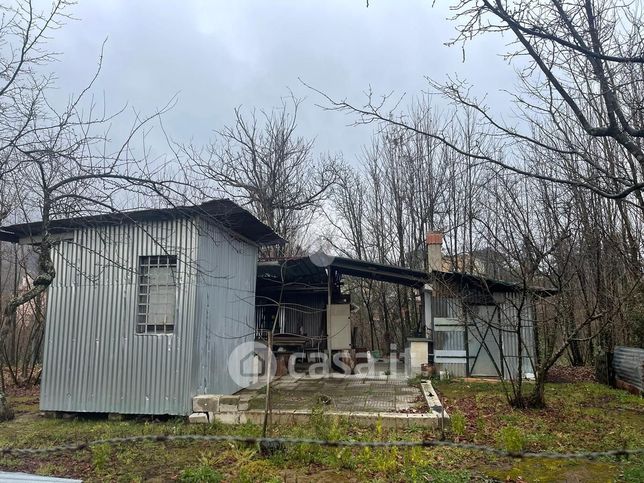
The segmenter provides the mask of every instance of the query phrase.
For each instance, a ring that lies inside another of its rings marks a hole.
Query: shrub
[[[91,448],[92,460],[92,464],[95,470],[98,474],[102,474],[108,469],[112,454],[112,450],[110,446],[106,444],[102,444],[100,445],[94,446]]]
[[[242,483],[251,483],[260,481],[263,482],[278,482],[282,481],[276,469],[269,461],[263,460],[253,460],[242,466],[236,480]]]
[[[458,436],[461,436],[465,434],[466,423],[466,419],[464,414],[460,412],[456,411],[450,416],[451,425],[451,429],[454,434]]]
[[[521,452],[525,448],[526,442],[526,438],[522,431],[512,426],[507,426],[499,431],[496,438],[499,445],[508,452]]]
[[[183,470],[179,477],[180,481],[187,483],[218,483],[224,480],[223,475],[211,467],[204,464]]]

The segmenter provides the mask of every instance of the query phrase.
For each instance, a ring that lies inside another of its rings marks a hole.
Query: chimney
[[[427,251],[428,255],[428,270],[430,271],[434,270],[438,271],[442,271],[442,252],[443,232],[428,232],[426,236]]]

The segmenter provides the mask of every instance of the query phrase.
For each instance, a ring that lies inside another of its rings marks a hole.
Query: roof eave
[[[85,227],[96,227],[104,225],[155,221],[163,219],[202,216],[221,226],[226,228],[231,232],[258,246],[266,246],[283,245],[288,242],[268,226],[249,212],[232,201],[227,199],[217,199],[197,205],[155,209],[148,209],[100,214],[91,216],[54,220],[50,221],[50,233],[69,231]],[[43,231],[42,221],[18,224],[0,229],[0,240],[18,243],[20,239],[39,235]],[[236,223],[231,220],[237,215],[242,219]],[[208,207],[214,207],[215,211],[209,212]],[[247,230],[252,220],[252,228]],[[227,216],[232,218],[227,220]]]

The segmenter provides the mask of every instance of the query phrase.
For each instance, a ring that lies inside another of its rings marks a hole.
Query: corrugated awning
[[[473,274],[458,272],[433,271],[433,273],[436,278],[443,281],[457,284],[463,286],[468,286],[476,289],[481,293],[491,293],[495,292],[504,293],[516,293],[524,290],[524,286],[520,283],[489,278]],[[559,291],[555,288],[548,288],[529,286],[524,291],[544,297],[547,297],[555,294]]]
[[[498,280],[477,275],[458,272],[434,271],[430,274],[425,271],[345,257],[328,255],[322,252],[318,252],[308,257],[297,257],[288,259],[260,262],[258,266],[258,281],[272,282],[272,286],[283,282],[292,286],[299,284],[306,286],[325,286],[327,278],[327,269],[331,268],[339,274],[392,283],[415,288],[421,288],[426,284],[431,284],[438,280],[464,285],[474,288],[483,293],[502,292],[516,292],[522,289],[521,285],[514,282]],[[556,289],[551,289],[536,287],[530,287],[528,291],[546,296],[556,293]]]
[[[380,281],[418,288],[422,287],[431,281],[427,272],[397,266],[378,263],[344,257],[331,257],[320,254],[310,256],[314,263],[325,263],[337,272],[346,275],[367,279]]]
[[[270,261],[261,261],[258,265],[258,283],[264,286],[277,285],[281,283],[287,284],[291,288],[296,288],[299,283],[303,287],[326,287],[328,279],[328,268],[340,274],[420,288],[429,281],[428,274],[422,271],[414,270],[396,266],[376,263],[343,257],[330,256],[320,252],[308,257],[299,257],[287,259]]]

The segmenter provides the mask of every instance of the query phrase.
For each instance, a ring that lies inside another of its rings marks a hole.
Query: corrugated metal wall
[[[48,293],[47,316],[40,406],[42,410],[132,413],[149,414],[185,414],[191,409],[189,378],[192,351],[195,290],[195,260],[196,241],[194,225],[188,220],[172,221],[78,229],[74,232],[73,239],[58,244],[53,254],[57,275]],[[178,276],[175,321],[175,333],[166,335],[135,334],[137,303],[137,278],[138,256],[177,254]]]
[[[465,339],[466,335],[463,316],[462,303],[459,299],[452,297],[438,296],[432,298],[433,337],[434,341],[434,358],[436,367],[440,371],[447,371],[452,377],[465,377],[467,366]]]
[[[462,317],[461,301],[459,299],[452,297],[434,296],[432,299],[432,316],[437,317],[454,318],[458,319]]]
[[[634,386],[640,391],[644,391],[644,349],[641,348],[627,347],[620,346],[615,348],[612,362],[616,378]]]
[[[520,352],[522,357],[522,374],[533,373],[532,361],[535,355],[533,322],[534,316],[530,298],[519,294],[506,294],[494,314],[495,321],[490,321],[495,327],[502,328],[486,334],[483,320],[479,321],[479,325],[482,329],[480,335],[474,326],[474,315],[479,312],[475,306],[469,306],[463,314],[462,301],[454,297],[434,296],[432,302],[432,316],[434,324],[434,354],[437,370],[448,370],[452,376],[460,377],[473,373],[478,376],[498,377],[498,373],[491,362],[486,360],[490,358],[485,348],[480,347],[482,337],[485,336],[485,344],[499,367],[499,362],[503,353],[503,374],[505,378],[517,377]],[[468,319],[467,333],[460,339],[456,326],[464,327],[464,318]],[[521,332],[522,340],[520,345],[517,336],[519,307],[521,308]],[[469,343],[468,352],[469,361],[458,354],[464,354],[466,337]],[[476,361],[477,354],[485,360]],[[451,330],[449,320],[453,321]],[[439,334],[442,330],[446,334]],[[435,323],[439,318],[439,324]]]
[[[74,232],[72,240],[61,242],[53,252],[57,275],[49,290],[43,377],[41,389],[41,409],[54,411],[131,413],[136,414],[190,414],[192,396],[198,393],[231,393],[239,389],[228,376],[227,359],[232,349],[241,342],[253,339],[257,249],[254,245],[234,239],[221,229],[193,219],[81,229]],[[136,324],[139,256],[176,255],[178,276],[174,334],[135,334]]]
[[[499,307],[492,305],[481,305],[472,307],[472,316],[468,322],[468,348],[469,376],[483,376],[498,375],[502,370],[500,355],[501,340],[499,326]]]
[[[534,373],[532,362],[535,356],[534,337],[534,310],[531,299],[521,294],[506,294],[506,300],[501,306],[501,327],[507,329],[501,332],[503,355],[504,359],[504,378],[518,377],[519,355],[522,354],[522,375],[529,373]],[[521,343],[519,343],[518,331],[519,317],[520,308],[521,338]]]
[[[241,388],[231,378],[228,371],[228,359],[234,348],[243,343],[254,340],[255,328],[255,290],[257,271],[257,247],[233,238],[218,228],[205,223],[200,223],[196,308],[197,329],[194,342],[192,382],[193,394],[231,394]]]

